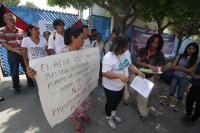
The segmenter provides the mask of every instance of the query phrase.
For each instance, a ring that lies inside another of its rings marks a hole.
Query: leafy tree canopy
[[[22,5],[25,7],[36,8],[39,8],[32,2],[27,1],[25,4],[26,5]]]
[[[20,1],[21,0],[0,0],[0,3],[3,3],[5,5],[15,5],[15,6],[19,5]]]
[[[137,14],[134,11],[135,1],[137,0],[47,0],[47,4],[51,6],[58,6],[64,8],[72,6],[73,7],[77,9],[80,9],[80,5],[82,9],[86,9],[94,5],[95,4],[102,8],[106,9],[113,17],[115,21],[118,26],[119,32],[122,33],[123,33],[135,22]],[[117,10],[119,9],[126,10],[126,12],[125,16],[121,21],[121,18],[119,16]],[[127,21],[129,20],[130,20],[128,24]]]
[[[200,3],[200,1],[198,0],[190,0],[192,1],[184,0],[141,0],[137,0],[137,3],[136,8],[138,13],[138,17],[143,20],[143,21],[148,22],[154,21],[158,23],[158,28],[161,28],[160,30],[162,31],[170,25],[174,23],[179,23],[179,25],[184,25],[186,24],[188,20],[196,20],[200,17],[198,15],[200,12],[200,7],[199,9]],[[168,23],[164,26],[162,26],[162,22],[166,19],[168,20]],[[161,26],[159,27],[159,22]]]

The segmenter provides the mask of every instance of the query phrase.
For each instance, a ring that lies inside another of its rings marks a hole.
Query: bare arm
[[[46,49],[47,55],[50,55],[50,51],[48,50],[48,46],[46,46]]]
[[[22,55],[22,52],[18,50],[15,49],[6,43],[4,42],[1,43],[3,47],[7,49],[9,51],[15,52],[16,53],[20,55]]]
[[[157,67],[150,64],[143,63],[141,60],[141,57],[137,57],[136,60],[136,64],[142,67],[147,67],[156,72],[158,72],[158,71]],[[164,70],[164,69],[163,68],[163,70]]]
[[[129,69],[129,70],[133,71],[133,72],[138,74],[139,75],[143,78],[145,78],[145,74],[144,74],[137,69],[133,64],[130,64]]]
[[[50,55],[54,55],[55,53],[56,52],[52,49],[49,49],[49,51]]]
[[[193,73],[196,68],[198,64],[199,63],[194,63],[196,64],[189,68],[184,68],[177,66],[180,72],[181,71],[182,71],[186,73]]]
[[[27,48],[23,47],[22,48],[22,52],[23,58],[26,68],[29,68],[29,63],[28,58],[27,55],[28,57],[27,52]]]
[[[127,83],[129,80],[128,76],[127,78],[126,75],[122,74],[118,74],[111,72],[106,72],[101,74],[103,75],[103,76],[109,79],[120,79],[122,82]]]
[[[178,71],[182,71],[186,73],[190,73],[194,72],[194,71],[196,68],[198,64],[199,63],[194,63],[196,64],[189,68],[184,68],[180,67],[177,65],[178,59],[175,59],[171,67],[172,69]]]

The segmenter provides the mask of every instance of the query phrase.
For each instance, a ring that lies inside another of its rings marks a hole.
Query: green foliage
[[[15,5],[15,6],[19,5],[20,1],[21,0],[0,0],[0,3],[3,3],[5,5]]]
[[[137,3],[136,8],[138,13],[138,17],[142,20],[146,22],[156,21],[157,23],[166,19],[170,22],[167,26],[159,27],[157,28],[167,28],[170,24],[177,23],[180,25],[185,25],[188,21],[190,19],[195,21],[196,20],[199,18],[200,8],[199,9],[200,3],[200,1],[198,0],[156,0],[137,0]]]
[[[134,12],[133,14],[135,4],[135,0],[47,0],[47,4],[51,6],[58,6],[64,8],[72,6],[73,8],[80,9],[86,9],[94,5],[95,4],[102,8],[106,9],[110,14],[106,14],[108,15],[112,15],[114,19],[118,26],[118,28],[120,33],[124,33],[135,21],[137,14]],[[117,11],[118,9],[125,10],[126,12],[125,17],[121,20],[119,16]],[[128,19],[130,19],[129,23],[127,24]],[[125,25],[127,26],[124,26]]]
[[[51,6],[58,6],[65,9],[67,7],[73,6],[71,7],[78,9],[80,8],[81,5],[82,9],[86,9],[90,7],[90,6],[94,4],[94,1],[92,0],[47,0],[47,4]]]
[[[196,35],[199,36],[200,34],[200,21],[198,20],[187,19],[189,20],[185,23],[175,23],[170,26],[168,27],[170,28],[168,28],[171,33],[181,38],[185,37],[186,38]]]
[[[25,5],[23,5],[24,7],[37,8],[39,8],[32,2],[27,1]]]

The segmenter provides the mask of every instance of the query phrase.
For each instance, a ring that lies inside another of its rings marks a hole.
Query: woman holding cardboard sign
[[[113,120],[117,122],[121,122],[122,120],[121,118],[116,115],[116,110],[118,106],[118,105],[121,101],[123,96],[123,91],[125,87],[127,82],[129,82],[129,73],[128,69],[136,73],[142,77],[143,78],[146,76],[136,68],[132,63],[130,57],[125,53],[127,50],[129,46],[131,41],[129,37],[125,35],[122,34],[118,36],[117,35],[116,42],[112,44],[110,50],[105,56],[103,60],[102,75],[103,73],[103,81],[102,83],[104,87],[104,91],[106,95],[107,103],[106,101],[105,107],[106,117],[104,117],[105,120],[112,129],[113,129],[117,128]]]
[[[59,53],[71,52],[72,51],[81,50],[84,42],[83,32],[83,28],[68,28],[64,33],[64,41],[65,45],[64,47],[60,49]],[[82,132],[84,129],[79,120],[78,117],[81,117],[83,121],[87,122],[85,123],[89,123],[91,122],[90,118],[86,115],[86,113],[90,107],[91,101],[91,96],[89,95],[75,110],[68,118],[68,120],[70,120],[74,122],[74,125],[77,131]],[[33,69],[29,68],[28,71],[28,75],[33,78],[35,75],[35,71]]]

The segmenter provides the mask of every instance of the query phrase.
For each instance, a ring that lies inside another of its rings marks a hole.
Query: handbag
[[[128,100],[130,97],[130,93],[128,89],[127,83],[126,83],[124,88],[123,95],[124,100]],[[122,62],[119,56],[116,57],[119,59],[119,60],[122,66],[124,75],[125,75],[125,70]]]
[[[170,85],[173,77],[174,71],[174,70],[170,68],[170,69],[165,70],[163,73],[163,74],[160,75],[159,82],[162,83],[164,82],[165,83],[169,85]],[[180,62],[181,56],[180,54],[180,58],[179,56],[177,63],[178,65],[179,60]]]

